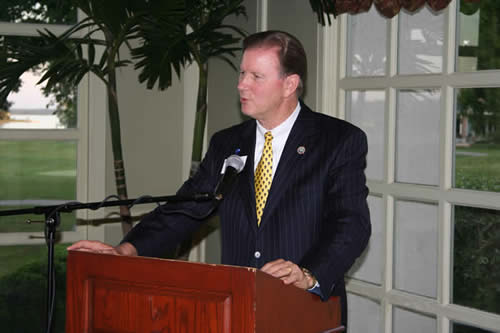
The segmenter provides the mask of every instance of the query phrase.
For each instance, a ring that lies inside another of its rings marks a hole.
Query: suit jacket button
[[[259,251],[255,251],[254,256],[255,258],[259,259],[261,257],[261,253]]]

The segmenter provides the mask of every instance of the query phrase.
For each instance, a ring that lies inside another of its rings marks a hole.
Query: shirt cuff
[[[323,298],[322,296],[323,296],[321,292],[320,285],[318,281],[316,281],[315,285],[307,290],[309,292],[317,295]]]

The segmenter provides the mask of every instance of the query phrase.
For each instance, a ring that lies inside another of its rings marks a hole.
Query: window
[[[51,205],[77,199],[86,201],[87,183],[88,112],[87,100],[89,80],[83,80],[80,86],[74,89],[63,84],[54,91],[44,91],[43,85],[35,85],[45,70],[42,66],[24,74],[16,92],[10,94],[5,103],[0,104],[0,200],[0,211],[29,208],[36,206]],[[3,286],[0,302],[10,305],[0,310],[0,317],[9,331],[31,331],[45,326],[44,308],[45,301],[47,250],[44,239],[43,223],[26,224],[26,220],[44,220],[42,215],[17,215],[13,216],[0,216],[0,286]],[[0,38],[28,42],[36,40],[39,30],[47,28],[56,34],[64,32],[72,23],[76,22],[77,11],[64,1],[43,0],[39,1],[13,1],[0,4]],[[62,214],[62,216],[56,249],[57,298],[63,297],[62,301],[58,300],[56,310],[58,318],[54,331],[64,331],[64,313],[60,307],[64,307],[64,265],[59,260],[65,256],[65,244],[85,237],[86,227],[77,226],[77,216],[85,218],[86,214]],[[30,279],[23,279],[29,274]],[[18,312],[24,315],[13,315]]]
[[[370,193],[368,200],[372,216],[373,234],[368,249],[348,274],[348,289],[351,315],[349,325],[352,332],[425,332],[452,333],[499,332],[500,320],[500,174],[500,75],[499,32],[500,2],[494,0],[472,1],[454,1],[442,12],[436,13],[425,7],[412,15],[403,11],[390,21],[381,16],[373,5],[369,12],[352,16],[343,14],[337,19],[334,39],[343,47],[338,48],[338,77],[335,81],[338,113],[367,132],[369,145],[366,171]]]

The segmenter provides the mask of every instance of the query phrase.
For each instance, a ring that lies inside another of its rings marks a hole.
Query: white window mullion
[[[62,34],[64,32],[70,27],[67,25],[50,24],[50,25],[45,24],[31,23],[27,24],[23,23],[18,23],[0,22],[0,35],[23,36],[39,36],[38,30],[42,31],[48,28],[52,32],[56,35]]]
[[[319,27],[317,35],[318,41],[317,78],[316,102],[317,108],[320,112],[333,116],[336,116],[336,108],[332,106],[337,105],[337,96],[338,92],[337,85],[337,60],[340,52],[336,46],[337,44],[338,19],[334,19],[331,26],[325,26]]]

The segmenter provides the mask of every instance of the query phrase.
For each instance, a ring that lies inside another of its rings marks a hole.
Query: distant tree
[[[33,23],[62,24],[72,24],[76,23],[76,9],[71,1],[63,0],[2,0],[0,3],[0,21]]]
[[[76,88],[69,84],[62,83],[58,83],[51,87],[47,87],[41,88],[45,96],[50,96],[51,98],[50,102],[47,105],[48,108],[53,107],[57,108],[53,113],[58,116],[60,122],[64,127],[69,128],[75,128],[77,125],[77,107],[76,103],[77,101]]]
[[[485,1],[469,2],[461,1],[460,6],[460,12],[466,15],[471,15],[480,11],[479,22],[478,45],[465,45],[459,46],[459,56],[463,56],[476,58],[477,62],[477,70],[500,69],[500,24],[497,23],[500,16],[500,1]],[[472,88],[470,89],[461,89],[458,95],[459,112],[459,116],[466,116],[470,121],[472,127],[476,134],[480,135],[493,142],[500,143],[500,88]]]

